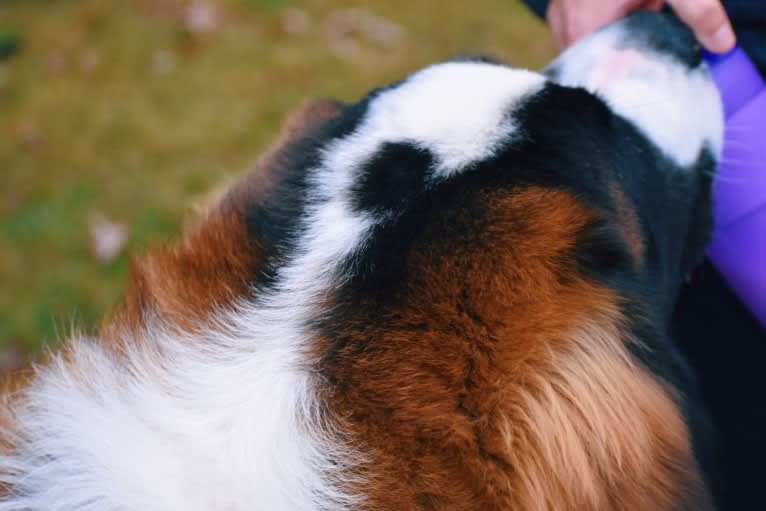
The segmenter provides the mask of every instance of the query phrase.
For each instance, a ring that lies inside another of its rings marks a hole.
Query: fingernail
[[[723,53],[732,49],[736,42],[736,37],[731,27],[728,23],[725,23],[713,34],[709,41],[710,46],[708,49],[714,52]]]

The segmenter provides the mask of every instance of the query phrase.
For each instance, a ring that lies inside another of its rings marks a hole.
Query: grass
[[[1,0],[0,31],[8,55],[0,62],[0,339],[0,354],[11,351],[30,355],[66,336],[72,323],[88,328],[119,300],[131,255],[174,238],[193,201],[242,174],[277,134],[281,118],[308,97],[328,97],[352,102],[370,89],[402,77],[421,66],[462,53],[483,53],[521,67],[540,68],[553,54],[553,45],[544,27],[515,0],[478,0],[474,2],[379,0],[365,2],[363,9],[402,28],[400,38],[382,43],[361,39],[357,46],[338,50],[331,35],[332,13],[355,6],[349,1],[232,0],[215,2],[218,25],[210,32],[194,32],[184,17],[191,4],[182,0]],[[111,263],[99,263],[90,251],[89,221],[100,215],[129,228],[128,247]]]

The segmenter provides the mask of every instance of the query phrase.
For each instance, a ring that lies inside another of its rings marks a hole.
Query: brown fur
[[[312,134],[327,120],[339,114],[342,108],[339,104],[327,101],[313,101],[306,104],[286,120],[279,141],[257,163],[247,177],[207,211],[189,228],[178,245],[156,250],[131,262],[131,273],[124,301],[111,317],[102,325],[99,336],[103,343],[119,354],[125,349],[124,342],[139,342],[143,337],[140,332],[147,317],[154,316],[170,327],[192,331],[206,323],[217,307],[226,307],[236,299],[245,297],[250,290],[249,282],[256,277],[265,262],[261,244],[248,235],[245,223],[245,211],[267,199],[283,172],[282,161],[294,143]],[[0,376],[0,428],[11,432],[14,427],[9,402],[16,392],[25,388],[35,375],[30,365]],[[0,435],[0,454],[13,448],[6,435]]]
[[[254,170],[188,229],[181,243],[175,246],[157,250],[140,259],[132,261],[131,275],[124,304],[103,328],[102,337],[109,339],[122,338],[125,332],[131,333],[144,326],[144,319],[150,315],[173,327],[193,331],[205,324],[216,309],[226,307],[239,298],[245,298],[251,290],[251,286],[267,261],[261,240],[253,239],[247,231],[246,214],[249,209],[257,207],[267,199],[280,179],[284,170],[282,162],[294,143],[313,134],[321,124],[338,114],[341,108],[338,104],[325,101],[315,101],[306,104],[285,122],[282,135],[276,145],[260,159]]]
[[[631,256],[638,267],[642,267],[645,260],[643,231],[640,220],[629,200],[617,184],[610,185],[610,193],[616,209],[619,231],[628,250]]]
[[[488,212],[485,218],[447,219],[464,238],[433,242],[425,232],[408,263],[408,288],[399,305],[377,311],[378,322],[370,326],[363,315],[351,319],[340,334],[347,341],[339,349],[321,341],[316,347],[324,365],[318,368],[327,378],[328,409],[347,430],[350,440],[372,458],[362,470],[367,483],[353,489],[367,496],[368,510],[434,509],[573,510],[672,510],[701,489],[685,425],[671,394],[633,362],[628,353],[616,296],[609,290],[577,278],[570,252],[591,215],[569,195],[559,191],[531,188],[522,193],[503,197],[486,197]]]
[[[0,384],[0,429],[3,433],[0,437],[0,454],[10,454],[13,449],[12,439],[8,438],[8,433],[16,431],[12,415],[9,413],[11,400],[16,393],[28,385],[33,376],[33,371],[30,366],[26,366],[19,369],[2,374]],[[5,494],[3,486],[0,484],[0,496]]]
[[[406,260],[407,286],[397,303],[376,311],[376,322],[365,312],[349,317],[340,333],[348,342],[338,347],[323,338],[315,341],[316,370],[327,379],[323,388],[329,416],[370,462],[355,468],[364,481],[347,488],[366,496],[365,507],[377,511],[410,509],[551,511],[676,510],[696,495],[703,495],[686,428],[673,396],[631,359],[615,293],[579,277],[573,254],[578,234],[594,215],[565,192],[534,188],[510,195],[481,197],[486,208],[481,215],[451,218],[442,225],[429,225]],[[187,232],[182,244],[155,252],[134,264],[125,304],[102,330],[107,342],[144,328],[148,314],[187,331],[207,322],[216,307],[225,307],[250,292],[250,284],[266,261],[262,244],[248,235],[244,212],[265,200],[280,176],[280,160],[292,143],[338,112],[339,106],[321,102],[307,107],[289,122],[279,147],[267,155],[257,169]],[[632,208],[615,195],[627,242],[639,261],[641,254]]]

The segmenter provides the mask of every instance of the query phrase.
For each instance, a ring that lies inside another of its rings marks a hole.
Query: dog
[[[189,227],[179,245],[153,252],[134,263],[124,303],[93,338],[75,335],[62,350],[7,384],[2,415],[1,510],[472,510],[714,510],[713,435],[693,374],[667,332],[683,279],[700,262],[711,227],[711,184],[721,152],[723,125],[720,101],[691,33],[676,20],[660,14],[639,13],[606,27],[563,54],[540,74],[479,58],[461,58],[425,68],[350,105],[326,101],[312,102],[288,120],[281,140],[251,173]]]

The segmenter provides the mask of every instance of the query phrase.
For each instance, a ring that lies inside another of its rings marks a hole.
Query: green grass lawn
[[[73,324],[88,328],[120,299],[130,255],[175,238],[193,203],[243,173],[277,134],[282,117],[308,97],[326,97],[353,102],[371,88],[398,79],[421,66],[462,53],[484,53],[520,67],[540,68],[553,54],[553,45],[544,27],[515,0],[479,0],[472,2],[378,0],[360,3],[324,0],[211,0],[195,3],[178,0],[0,0],[0,42],[8,55],[0,63],[0,366],[14,353],[31,354],[65,336]],[[91,224],[98,216],[127,227],[128,246],[112,261],[100,262],[91,254]]]

